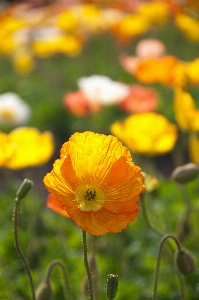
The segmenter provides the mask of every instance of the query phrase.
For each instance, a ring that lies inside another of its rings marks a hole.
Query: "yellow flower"
[[[177,122],[179,126],[182,130],[195,132],[199,131],[199,110],[196,109],[194,101],[192,97],[188,92],[184,91],[180,88],[177,88],[175,91],[174,102],[174,106],[176,122]]]
[[[4,167],[9,161],[12,157],[15,148],[9,137],[6,133],[0,132],[0,167]]]
[[[144,179],[144,183],[146,187],[146,191],[148,192],[152,192],[153,191],[159,187],[159,183],[157,179],[149,174],[147,174],[143,172],[142,175],[143,173]]]
[[[169,10],[167,4],[162,1],[155,1],[151,3],[146,3],[140,6],[140,7],[138,10],[138,12],[146,18],[151,25],[160,25],[166,22],[169,16]]]
[[[91,132],[85,132],[83,133],[76,133],[72,135],[68,142],[64,143],[61,149],[60,159],[56,160],[53,166],[53,170],[44,177],[44,183],[49,192],[53,193],[57,200],[61,201],[62,207],[79,227],[83,230],[94,235],[104,235],[109,232],[116,233],[127,227],[130,222],[134,221],[138,214],[138,207],[137,202],[139,199],[139,194],[144,190],[143,177],[141,173],[141,169],[132,162],[132,158],[129,150],[120,143],[115,136],[108,136]]]
[[[7,167],[13,169],[17,169],[24,168],[32,166],[37,166],[45,163],[49,160],[52,155],[54,150],[54,146],[52,134],[48,131],[41,133],[35,128],[23,127],[19,127],[10,132],[9,137],[15,150],[13,155],[11,159],[4,165]]]
[[[189,154],[192,162],[196,164],[199,164],[199,135],[195,133],[194,134],[192,133],[189,137]]]
[[[175,144],[177,137],[177,129],[175,124],[171,124],[164,116],[160,114],[149,112],[132,115],[126,118],[123,123],[115,122],[111,127],[111,132],[115,135],[122,141],[123,141],[132,152],[140,154],[153,155],[162,155],[171,151]]]
[[[33,56],[28,49],[27,49],[19,48],[21,49],[16,49],[14,52],[13,59],[12,57],[13,63],[17,71],[24,73],[28,72],[32,70],[34,66],[34,61]]]
[[[145,17],[140,14],[132,14],[125,17],[120,21],[113,26],[113,29],[119,37],[124,38],[131,38],[135,36],[137,36],[144,33],[145,32],[149,29],[149,24]]]
[[[192,61],[186,64],[186,75],[188,79],[188,81],[190,84],[197,85],[199,84],[199,71],[198,73],[199,67],[199,58],[197,58]]]
[[[175,18],[175,21],[176,25],[187,37],[193,41],[199,41],[199,21],[188,16],[189,15],[183,14],[177,14]]]
[[[58,52],[61,52],[67,55],[74,56],[79,54],[82,49],[82,45],[79,39],[76,37],[72,35],[66,35],[62,37],[61,37],[58,42]]]
[[[73,13],[67,10],[65,10],[58,15],[57,20],[57,26],[66,31],[70,31],[75,29],[76,28],[78,24],[78,20],[74,15]]]

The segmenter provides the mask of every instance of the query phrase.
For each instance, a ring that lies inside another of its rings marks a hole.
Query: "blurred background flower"
[[[119,103],[119,107],[123,110],[129,113],[138,113],[150,111],[156,111],[158,106],[158,97],[157,93],[154,88],[142,86],[142,85],[135,84],[130,86],[130,90],[127,96]]]
[[[199,164],[199,134],[197,133],[192,133],[191,135],[190,133],[189,140],[189,151],[190,157],[192,162],[196,164]]]
[[[0,95],[0,124],[2,124],[12,126],[16,126],[26,124],[29,120],[31,111],[29,105],[16,94],[12,92],[7,92],[5,93]]]
[[[74,91],[76,92],[72,92],[66,93],[63,99],[63,103],[64,107],[75,115],[78,116],[84,116],[90,113],[94,113],[98,112],[101,108],[101,104],[96,102],[91,102],[85,95],[82,91]]]
[[[97,75],[93,75],[89,77],[83,77],[78,79],[78,84],[79,88],[90,101],[99,103],[103,105],[107,105],[116,104],[119,102],[129,93],[130,87],[126,84],[114,81],[108,77],[107,76]]]
[[[12,142],[7,134],[3,132],[0,132],[0,167],[4,167],[9,161],[12,157],[14,152],[14,148]]]
[[[111,132],[116,136],[134,153],[147,155],[151,156],[158,155],[162,155],[169,152],[173,150],[176,141],[178,136],[177,132],[177,128],[175,124],[171,124],[166,118],[165,116],[155,113],[149,112],[144,113],[136,114],[127,117],[122,123],[118,122],[113,123],[111,127]]]
[[[157,39],[151,38],[147,38],[149,39],[143,39],[137,43],[136,47],[135,48],[135,56],[128,55],[124,55],[124,53],[120,58],[120,62],[122,66],[126,71],[132,75],[134,75],[136,69],[141,61],[146,59],[155,58],[159,58],[163,57],[166,53],[166,47],[162,41]]]
[[[185,91],[180,88],[179,88],[175,90],[174,102],[174,106],[176,121],[181,129],[185,131],[192,132],[199,132],[199,110],[195,108],[195,103],[190,93],[189,93]]]
[[[8,135],[8,141],[5,141],[7,143],[0,146],[3,147],[2,153],[4,149],[8,148],[8,155],[10,151],[10,148],[13,149],[13,153],[9,160],[4,163],[4,167],[12,169],[20,169],[28,167],[37,166],[41,165],[47,162],[51,157],[54,151],[54,143],[52,134],[48,131],[41,133],[35,128],[27,127],[18,127],[10,132]],[[8,142],[9,147],[6,146]],[[5,136],[4,139],[5,140]]]

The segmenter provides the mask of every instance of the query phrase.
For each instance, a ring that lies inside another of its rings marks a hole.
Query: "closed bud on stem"
[[[195,268],[195,264],[194,259],[192,255],[187,249],[176,250],[174,258],[175,264],[177,268],[183,275],[187,275],[192,272],[193,272],[194,268]]]
[[[178,183],[183,184],[187,183],[192,180],[196,178],[199,174],[199,168],[196,164],[192,163],[189,163],[187,164],[176,168],[171,175],[171,178]]]
[[[33,182],[30,180],[26,178],[25,180],[24,178],[24,180],[17,191],[16,196],[17,199],[20,200],[24,198],[26,196],[33,185]]]
[[[46,281],[42,281],[38,287],[35,294],[36,300],[48,300],[52,299],[53,294],[52,289],[50,283]]]
[[[106,296],[108,300],[113,300],[115,298],[118,288],[118,283],[119,283],[118,279],[118,275],[109,274],[107,279],[106,290]]]

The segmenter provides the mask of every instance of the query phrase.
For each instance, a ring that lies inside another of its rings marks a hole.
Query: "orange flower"
[[[172,56],[165,56],[162,58],[158,59],[154,58],[141,61],[138,65],[137,69],[135,71],[135,75],[137,79],[145,83],[150,83],[159,82],[163,84],[172,84],[172,74],[171,70],[179,63],[177,58],[176,58]]]
[[[154,111],[157,109],[158,101],[157,95],[154,89],[136,84],[135,84],[131,86],[131,88],[129,94],[120,102],[119,107],[123,110],[130,113],[137,113],[149,111]]]
[[[89,113],[94,113],[98,112],[101,108],[101,106],[100,104],[96,102],[92,102],[87,99],[83,92],[79,91],[74,91],[76,92],[71,92],[66,94],[63,99],[63,103],[64,107],[77,116],[84,116],[88,114]]]
[[[128,224],[136,219],[138,215],[138,207],[137,203],[140,193],[144,190],[143,177],[141,173],[141,169],[132,162],[132,158],[129,150],[120,143],[117,138],[110,135],[108,136],[91,132],[85,132],[83,133],[76,133],[72,135],[68,142],[64,143],[61,149],[61,153],[60,158],[55,161],[52,172],[47,174],[44,178],[44,183],[49,192],[54,193],[57,199],[62,202],[62,207],[79,227],[83,230],[94,235],[104,235],[109,232],[116,233],[127,227]]]
[[[55,194],[51,193],[49,193],[47,199],[47,207],[48,207],[58,213],[66,217],[70,218],[68,214],[63,208],[63,206],[61,202],[56,198]]]

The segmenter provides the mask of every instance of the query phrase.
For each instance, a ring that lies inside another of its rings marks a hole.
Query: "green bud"
[[[180,250],[176,250],[174,258],[175,264],[180,273],[184,274],[182,275],[187,275],[192,272],[193,272],[194,268],[195,268],[195,264],[194,259],[192,255],[188,250],[184,249]]]
[[[45,300],[49,299],[48,300],[52,299],[53,294],[52,289],[49,283],[48,283],[44,281],[38,286],[38,287],[35,294],[36,300]]]
[[[20,200],[24,198],[26,196],[33,185],[33,182],[32,181],[28,179],[24,179],[24,180],[17,191],[16,196],[17,199]]]
[[[171,178],[175,181],[181,184],[183,184],[187,183],[192,180],[196,178],[199,174],[199,168],[196,164],[192,163],[189,163],[187,164],[176,168],[171,175]]]
[[[119,283],[118,279],[118,275],[109,274],[107,279],[106,288],[106,296],[108,300],[113,300],[115,298],[118,288],[118,283]]]

